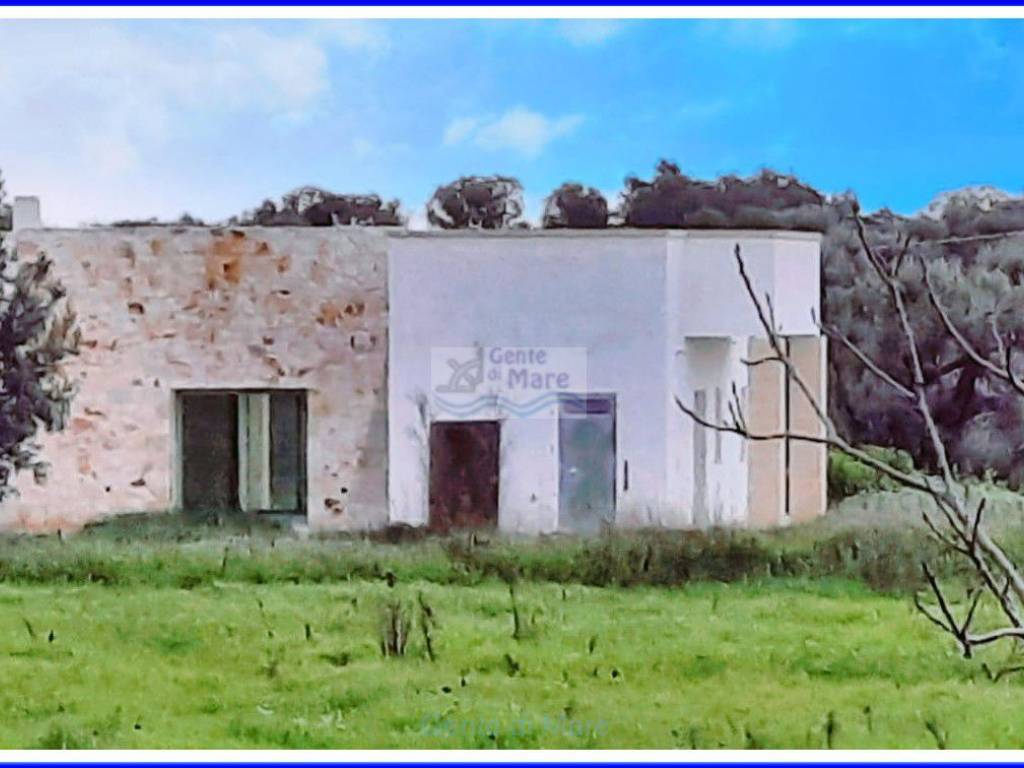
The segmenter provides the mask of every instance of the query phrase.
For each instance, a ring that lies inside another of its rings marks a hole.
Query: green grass
[[[849,578],[883,592],[907,594],[923,587],[919,562],[927,559],[943,577],[958,575],[956,558],[942,557],[921,521],[921,506],[930,503],[921,494],[905,491],[883,491],[844,498],[826,517],[809,524],[765,532],[721,531],[706,534],[659,530],[616,533],[589,540],[568,537],[512,538],[489,536],[477,546],[466,534],[441,540],[410,531],[381,532],[370,536],[336,535],[303,539],[265,522],[228,518],[218,525],[177,514],[127,516],[110,520],[70,537],[0,535],[0,584],[101,584],[109,586],[195,587],[226,582],[255,584],[330,583],[347,580],[375,580],[390,572],[403,581],[421,580],[439,584],[473,585],[486,578],[516,576],[527,581],[581,584],[592,586],[677,585],[703,581],[734,582],[766,577]],[[1024,562],[1024,495],[979,482],[974,491],[987,497],[986,526],[1011,555]]]
[[[303,539],[267,525],[237,520],[220,527],[200,524],[178,515],[115,519],[71,537],[0,536],[0,584],[100,584],[108,586],[157,586],[190,588],[224,582],[256,584],[301,583],[334,583],[347,580],[376,580],[391,572],[402,581],[420,580],[440,584],[472,585],[493,577],[596,586],[677,585],[703,581],[734,582],[766,577],[853,578],[879,590],[905,593],[921,587],[920,560],[935,561],[941,573],[953,574],[953,564],[937,557],[937,547],[921,526],[865,526],[856,524],[857,514],[850,514],[848,524],[822,523],[774,532],[718,531],[707,533],[656,530],[613,533],[590,539],[559,536],[518,538],[458,535],[442,539],[388,531],[370,537],[342,536]],[[407,541],[387,543],[394,536]]]
[[[179,516],[123,518],[69,537],[0,536],[0,747],[177,747],[697,748],[1024,747],[1024,674],[992,681],[988,670],[1022,663],[1004,647],[988,648],[977,661],[960,659],[953,644],[915,612],[907,595],[920,587],[919,561],[927,557],[957,593],[956,561],[939,558],[916,519],[919,498],[897,492],[847,498],[831,516],[806,526],[768,533],[644,531],[587,539],[425,538],[412,534],[301,539],[272,526],[237,520],[210,526]],[[1013,554],[1023,553],[1019,495],[993,490],[992,528]],[[386,659],[379,648],[385,606],[397,603],[412,622],[406,656]],[[434,615],[431,662],[421,630],[420,593]],[[520,632],[515,636],[509,581],[514,580]]]
[[[700,584],[682,588],[599,588],[522,583],[516,591],[524,637],[514,640],[507,585],[493,580],[470,587],[417,583],[356,582],[332,585],[275,585],[215,584],[190,590],[147,586],[0,586],[0,747],[184,748],[475,747],[701,747],[936,747],[1022,747],[1023,682],[1011,677],[992,684],[976,664],[965,661],[901,598],[878,595],[850,582],[777,580],[747,585]],[[420,591],[436,615],[435,662],[427,660],[421,635],[414,633],[405,657],[384,659],[378,647],[378,624],[383,601],[396,595],[412,604]]]

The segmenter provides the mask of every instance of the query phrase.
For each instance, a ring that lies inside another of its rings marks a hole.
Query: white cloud
[[[777,51],[787,49],[799,39],[801,31],[797,21],[785,19],[732,19],[728,20],[713,20],[701,22],[697,29],[705,36],[713,38],[731,47],[762,51]]]
[[[391,47],[391,40],[385,29],[378,23],[364,20],[336,20],[317,21],[313,28],[322,39],[329,44],[333,44],[347,50],[356,50],[374,54],[386,53]]]
[[[330,90],[329,52],[339,49],[379,54],[388,45],[379,28],[358,22],[270,26],[241,22],[184,23],[10,22],[0,26],[0,146],[4,146],[3,169],[13,194],[40,194],[47,222],[65,224],[124,216],[177,215],[167,209],[166,180],[148,175],[154,164],[163,161],[167,152],[185,147],[206,134],[218,135],[219,142],[230,142],[231,127],[251,120],[290,123],[311,119]]]
[[[490,151],[510,150],[529,158],[537,157],[554,140],[571,134],[583,123],[582,115],[568,115],[556,118],[551,118],[522,106],[518,106],[507,110],[502,116],[487,119],[471,117],[458,118],[449,123],[443,138],[448,146],[470,140],[480,148]]]
[[[179,80],[176,87],[168,89],[168,95],[186,105],[191,101],[190,92],[194,88],[206,109],[237,110],[251,109],[269,114],[284,112],[289,115],[304,110],[328,87],[326,53],[316,42],[304,37],[271,34],[259,28],[242,28],[220,31],[212,36],[206,56],[200,55],[199,62],[183,62],[185,50],[167,50],[167,59],[162,64],[170,64],[176,69],[185,66],[187,79]]]
[[[469,117],[453,119],[445,130],[443,140],[445,145],[453,145],[461,143],[469,137],[477,127],[480,122],[479,118]]]
[[[508,111],[496,121],[481,126],[476,133],[476,141],[483,149],[494,150],[511,149],[532,158],[541,153],[551,141],[570,134],[577,129],[584,119],[579,115],[570,115],[553,119],[520,106]]]
[[[617,35],[624,29],[625,25],[622,21],[611,19],[581,19],[579,20],[563,20],[558,25],[559,34],[574,45],[583,47],[603,44],[609,39]]]

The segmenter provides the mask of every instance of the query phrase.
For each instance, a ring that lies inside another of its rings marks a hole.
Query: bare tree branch
[[[904,384],[869,356],[839,328],[814,321],[822,333],[844,345],[868,371],[912,403],[924,423],[939,475],[935,477],[916,470],[908,472],[896,468],[845,440],[789,355],[788,342],[777,327],[771,294],[760,298],[747,270],[739,244],[734,248],[738,272],[769,346],[771,353],[758,359],[742,361],[750,368],[773,361],[783,366],[787,379],[806,399],[825,434],[814,434],[789,430],[757,434],[749,429],[738,389],[733,383],[727,424],[713,422],[674,398],[681,411],[700,426],[755,441],[791,440],[828,447],[844,453],[908,489],[926,493],[935,509],[922,508],[922,519],[932,536],[948,551],[965,558],[979,578],[980,586],[968,592],[969,605],[962,621],[958,622],[936,575],[927,562],[921,564],[939,613],[914,596],[914,604],[924,617],[956,640],[966,658],[972,655],[974,648],[1007,639],[1024,643],[1024,629],[1020,607],[1024,602],[1024,579],[1002,547],[992,539],[984,525],[985,498],[970,511],[968,488],[957,479],[926,395],[926,386],[936,379],[926,377],[914,326],[910,320],[900,270],[913,257],[914,237],[902,236],[898,254],[888,262],[871,246],[861,216],[855,215],[856,231],[865,258],[880,281],[896,316],[909,353],[910,385]],[[993,318],[989,319],[1000,363],[994,362],[974,347],[958,329],[938,297],[928,270],[923,270],[929,298],[946,331],[966,355],[958,364],[971,361],[1024,395],[1024,385],[1013,372],[1014,337],[1006,344]],[[970,632],[981,601],[986,594],[996,601],[1008,625],[980,633]]]
[[[753,360],[743,359],[741,362],[748,367],[756,367],[763,364],[770,363],[782,363],[783,361],[776,355],[771,355]]]
[[[998,354],[1004,361],[1003,366],[998,365],[982,354],[976,348],[964,335],[952,320],[938,296],[932,280],[930,269],[925,266],[923,272],[929,301],[935,310],[944,328],[970,360],[998,379],[1007,382],[1019,394],[1024,395],[1024,385],[1012,371],[1011,347],[1005,345],[997,329],[994,318],[990,318],[990,327],[996,341]]]
[[[915,396],[914,392],[899,382],[876,363],[856,344],[834,326],[829,326],[819,323],[818,327],[825,335],[842,343],[861,363],[866,369],[894,389],[900,394],[906,398],[913,400]]]

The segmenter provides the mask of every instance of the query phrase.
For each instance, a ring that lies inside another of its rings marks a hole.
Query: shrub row
[[[800,540],[786,532],[759,533],[722,530],[709,532],[667,531],[610,532],[590,540],[556,536],[537,539],[481,538],[470,533],[390,545],[383,536],[300,540],[269,528],[244,529],[203,526],[192,529],[179,522],[149,524],[133,531],[113,522],[68,539],[23,536],[0,539],[0,582],[23,584],[65,584],[146,585],[189,588],[221,582],[268,583],[328,583],[351,580],[397,580],[469,585],[488,579],[542,581],[608,587],[673,586],[702,581],[731,582],[781,577],[854,579],[880,591],[903,592],[921,588],[920,562],[926,559],[946,575],[953,575],[956,563],[946,558],[921,528],[860,529]]]

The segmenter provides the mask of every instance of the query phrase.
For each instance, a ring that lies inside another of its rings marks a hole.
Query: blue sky
[[[10,194],[39,194],[46,223],[67,225],[125,217],[176,216],[184,211],[210,219],[225,217],[304,184],[399,198],[416,221],[435,185],[466,173],[509,173],[523,181],[530,211],[561,181],[576,180],[615,194],[628,174],[649,177],[659,157],[674,159],[689,175],[750,174],[765,166],[796,174],[825,191],[855,190],[866,207],[914,212],[943,190],[984,182],[1018,193],[1024,188],[1024,27],[1016,21],[493,21],[79,22],[0,22],[0,162]]]

